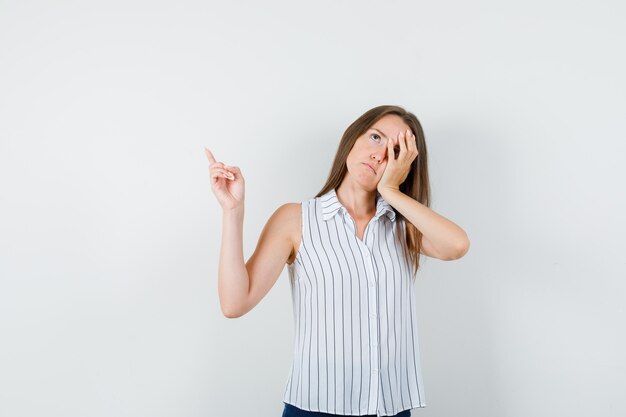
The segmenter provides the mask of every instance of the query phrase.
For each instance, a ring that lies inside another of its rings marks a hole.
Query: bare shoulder
[[[276,210],[276,215],[279,221],[283,224],[286,229],[292,244],[292,250],[287,261],[288,264],[292,264],[297,254],[301,240],[301,232],[302,214],[301,203],[285,203]]]

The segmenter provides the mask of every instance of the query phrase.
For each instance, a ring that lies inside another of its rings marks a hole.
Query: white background
[[[210,189],[204,145],[221,161],[241,168],[246,181],[245,258],[251,255],[263,225],[279,205],[311,198],[322,188],[344,129],[368,108],[396,103],[415,113],[426,130],[434,210],[462,226],[472,245],[465,258],[450,263],[427,258],[417,279],[419,326],[428,407],[411,412],[424,417],[626,416],[626,324],[625,199],[626,110],[625,7],[621,1],[319,1],[315,2],[99,1],[0,1],[0,415],[4,417],[279,416],[293,350],[293,316],[286,270],[270,293],[245,317],[230,320],[221,315],[217,293],[217,272],[222,212]]]

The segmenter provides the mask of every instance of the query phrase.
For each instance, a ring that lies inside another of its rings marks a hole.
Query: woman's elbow
[[[453,259],[459,259],[463,257],[469,251],[470,243],[469,239],[465,238],[462,242],[457,245],[457,248],[455,256]]]
[[[230,319],[238,318],[244,315],[245,313],[240,309],[230,308],[222,306],[221,309],[223,316]]]

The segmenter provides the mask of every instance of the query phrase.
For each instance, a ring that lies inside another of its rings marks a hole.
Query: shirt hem
[[[374,415],[369,413],[363,414],[343,414],[335,412],[331,412],[330,410],[317,410],[307,409],[300,405],[292,403],[283,399],[282,402],[293,406],[301,409],[305,411],[311,412],[331,414],[345,416],[364,417],[362,416]],[[385,417],[393,416],[401,412],[408,410],[412,410],[418,408],[425,408],[427,405],[427,403],[423,402],[418,404],[412,405],[408,408],[395,411],[388,414],[380,414],[374,413],[378,416]]]

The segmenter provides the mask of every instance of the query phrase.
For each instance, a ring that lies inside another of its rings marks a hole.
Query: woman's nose
[[[385,159],[387,152],[386,147],[385,149],[381,149],[373,153],[372,152],[371,158],[375,160],[379,163]]]

